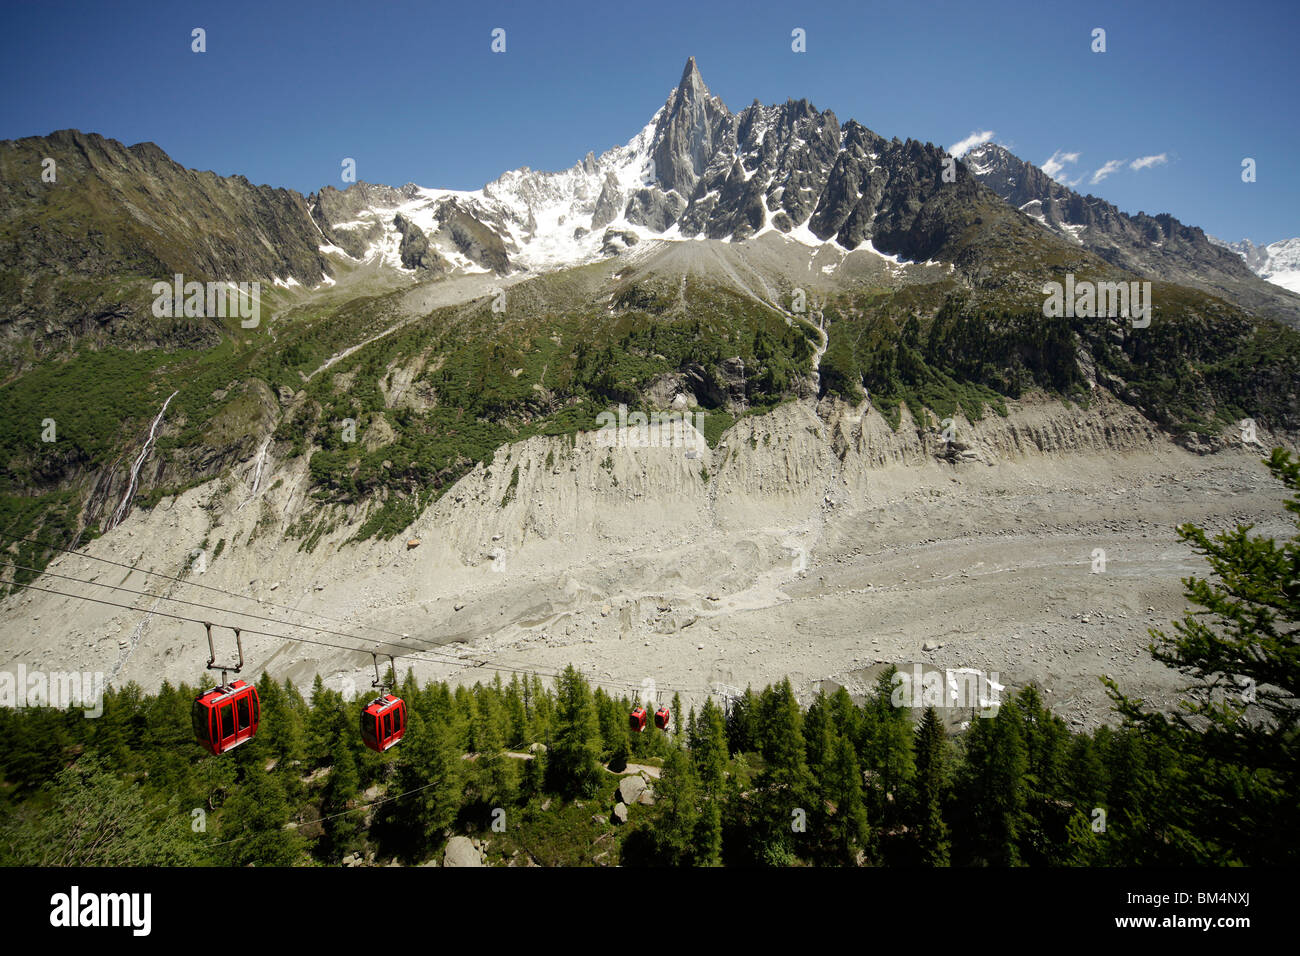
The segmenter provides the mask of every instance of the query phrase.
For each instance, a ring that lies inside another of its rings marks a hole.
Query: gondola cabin
[[[670,710],[666,707],[661,707],[655,712],[654,719],[655,726],[661,730],[667,730],[670,718]]]
[[[647,719],[647,710],[643,707],[636,707],[631,711],[630,718],[630,729],[634,732],[640,733],[645,730]]]
[[[215,688],[196,698],[192,710],[192,721],[197,740],[211,754],[220,755],[251,739],[256,733],[260,717],[260,704],[256,686],[237,679],[231,684]]]
[[[389,749],[402,739],[406,728],[406,708],[403,700],[390,694],[384,694],[371,702],[363,711],[361,717],[361,733],[363,742],[368,748],[381,753]]]

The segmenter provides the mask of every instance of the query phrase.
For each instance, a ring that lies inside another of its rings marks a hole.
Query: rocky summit
[[[1042,169],[1019,158],[1000,145],[990,143],[972,149],[963,159],[974,176],[1008,203],[1051,230],[1121,268],[1221,296],[1259,314],[1300,328],[1300,295],[1285,285],[1266,281],[1273,273],[1268,267],[1255,268],[1248,251],[1239,255],[1195,226],[1185,225],[1170,215],[1127,214],[1099,197],[1080,194],[1049,177]]]

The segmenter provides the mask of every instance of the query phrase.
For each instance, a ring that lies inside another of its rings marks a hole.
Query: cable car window
[[[384,723],[383,730],[383,736],[386,738],[391,737],[393,732],[393,714],[390,712],[384,715],[383,719]]]
[[[192,721],[195,734],[201,740],[206,740],[209,738],[208,715],[208,709],[196,702],[192,709]]]
[[[220,726],[220,738],[223,740],[233,735],[235,731],[234,726],[232,708],[230,704],[226,703],[219,708]]]
[[[249,697],[246,695],[239,698],[236,703],[238,722],[238,728],[243,731],[251,726],[250,719]]]
[[[250,696],[252,704],[252,720],[253,724],[257,724],[259,722],[260,714],[260,702],[256,693],[254,693]]]

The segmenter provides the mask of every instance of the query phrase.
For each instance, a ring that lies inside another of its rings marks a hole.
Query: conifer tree
[[[1148,709],[1141,700],[1124,697],[1113,678],[1106,683],[1121,715],[1168,755],[1179,755],[1176,792],[1171,789],[1159,810],[1170,823],[1164,841],[1180,847],[1189,859],[1202,862],[1295,865],[1300,856],[1300,674],[1300,463],[1282,448],[1275,448],[1264,464],[1291,494],[1284,506],[1298,532],[1282,542],[1252,533],[1252,524],[1213,534],[1192,523],[1178,527],[1178,536],[1205,559],[1213,576],[1184,578],[1185,596],[1192,605],[1170,634],[1152,628],[1152,656],[1192,681],[1180,708],[1171,713]]]
[[[840,686],[829,698],[830,722],[836,733],[846,737],[857,746],[861,736],[861,713],[854,703],[848,691],[844,686]]]
[[[237,792],[226,803],[221,816],[220,841],[227,844],[220,848],[227,866],[244,866],[250,864],[273,866],[290,866],[301,861],[303,841],[296,829],[285,827],[291,820],[292,810],[277,775],[268,773],[255,763],[250,766],[248,775]]]
[[[555,706],[555,698],[545,687],[540,677],[536,675],[531,675],[531,690],[530,739],[537,742],[549,743],[553,730],[553,722]]]
[[[911,707],[894,705],[894,697],[896,668],[891,666],[878,678],[874,693],[863,708],[860,748],[863,766],[873,774],[874,784],[871,790],[869,812],[877,827],[892,830],[896,825],[903,789],[914,775],[913,728]]]
[[[695,740],[691,753],[705,799],[711,801],[722,798],[728,758],[725,721],[721,710],[710,697],[706,700],[696,725]]]
[[[132,681],[119,689],[107,690],[104,695],[102,715],[94,722],[94,747],[112,766],[121,771],[135,772],[139,769],[138,748],[131,745],[140,739],[143,723],[141,719],[141,694],[139,686]],[[33,741],[33,746],[39,746],[44,742]]]
[[[826,764],[824,781],[821,788],[825,801],[833,805],[834,811],[826,820],[828,861],[844,865],[854,865],[867,846],[869,835],[866,806],[863,795],[862,775],[853,744],[846,738],[841,736],[834,739],[832,752]]]
[[[1017,695],[1016,702],[1023,719],[1026,760],[1025,786],[1026,796],[1025,826],[1019,840],[1021,854],[1028,865],[1057,865],[1069,856],[1066,827],[1073,809],[1064,798],[1065,767],[1069,734],[1063,721],[1045,706],[1036,687],[1030,684]]]
[[[674,748],[669,752],[656,789],[656,807],[658,815],[654,832],[659,862],[665,865],[691,865],[694,859],[696,830],[699,814],[697,803],[698,786],[693,765],[682,748]]]
[[[281,705],[282,723],[277,739],[278,750],[284,762],[291,768],[300,765],[307,758],[307,740],[306,725],[308,710],[306,702],[291,680],[286,678],[280,686],[278,697]]]
[[[521,797],[526,801],[543,793],[546,774],[546,754],[544,750],[538,749],[532,753],[531,759],[524,761],[520,790]]]
[[[385,806],[386,814],[394,818],[403,834],[402,845],[408,858],[418,858],[440,842],[443,830],[451,824],[462,804],[465,765],[455,726],[452,699],[445,684],[429,688],[429,692],[422,695],[422,706],[408,710],[408,729],[398,750],[394,790],[405,795],[401,799]]]
[[[763,730],[763,754],[765,765],[756,782],[759,790],[757,808],[759,819],[754,835],[759,842],[755,855],[766,863],[780,865],[791,861],[812,842],[807,836],[808,828],[818,817],[812,804],[817,797],[806,763],[806,747],[801,728],[801,714],[788,678],[779,685],[767,688],[759,701]],[[792,818],[797,814],[804,820],[802,830],[797,830]]]
[[[808,768],[815,780],[820,780],[828,775],[833,756],[834,744],[837,735],[831,724],[831,720],[825,695],[821,692],[809,705],[803,719],[803,733],[806,745]]]
[[[760,746],[755,727],[755,713],[757,706],[757,700],[751,687],[747,687],[745,693],[734,701],[727,715],[727,728],[729,749],[732,754],[756,751]]]
[[[1099,752],[1099,748],[1088,734],[1078,734],[1071,739],[1065,769],[1066,787],[1075,806],[1090,813],[1100,806],[1105,797],[1108,787],[1107,776]]]
[[[315,677],[310,698],[310,707],[307,719],[307,755],[311,767],[325,766],[328,762],[332,745],[342,725],[343,700],[340,693],[326,688],[319,673]]]
[[[504,741],[494,693],[481,694],[478,704],[477,723],[474,735],[478,748],[478,757],[474,768],[480,799],[490,806],[503,806],[513,800],[514,784],[514,773],[513,760],[504,756]]]
[[[156,695],[143,701],[145,720],[141,748],[147,762],[150,779],[164,792],[197,796],[191,781],[194,766],[193,733],[189,712],[192,705],[192,696],[188,699],[177,691],[165,680]]]
[[[695,837],[695,865],[705,867],[715,867],[723,865],[722,845],[723,829],[720,799],[705,799],[698,818]]]
[[[568,665],[558,680],[554,738],[554,745],[548,755],[548,788],[571,797],[589,797],[594,795],[599,786],[602,771],[599,762],[600,746],[599,731],[590,689],[586,681],[573,665]]]
[[[1020,864],[1019,837],[1024,824],[1026,756],[1022,718],[1014,700],[1000,705],[996,717],[973,720],[968,736],[963,799],[970,813],[969,834],[977,862],[1003,866]]]
[[[528,723],[524,700],[524,690],[526,685],[521,685],[519,674],[515,672],[506,688],[504,695],[506,717],[508,724],[506,739],[507,746],[514,747],[525,746],[528,742]]]
[[[333,860],[338,860],[346,853],[356,848],[360,841],[360,828],[359,814],[348,812],[359,793],[359,777],[351,746],[340,731],[333,745],[331,769],[325,785],[322,803],[322,817],[326,818],[324,824],[328,857]]]
[[[916,730],[914,794],[910,816],[910,822],[916,837],[919,862],[927,866],[946,866],[950,863],[948,829],[943,816],[943,806],[946,789],[947,744],[944,728],[933,707],[928,706]]]

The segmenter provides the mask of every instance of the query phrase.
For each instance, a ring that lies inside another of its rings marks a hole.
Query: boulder
[[[629,776],[621,779],[618,786],[618,798],[624,804],[631,804],[637,801],[646,788],[646,781],[641,776]]]
[[[443,867],[478,867],[482,866],[481,854],[469,838],[462,836],[451,837],[444,852]]]
[[[602,254],[609,256],[616,256],[632,246],[637,244],[638,238],[634,233],[624,230],[607,229],[602,238]]]
[[[625,824],[628,819],[628,809],[625,804],[619,803],[614,806],[612,817],[613,822],[618,825]]]

